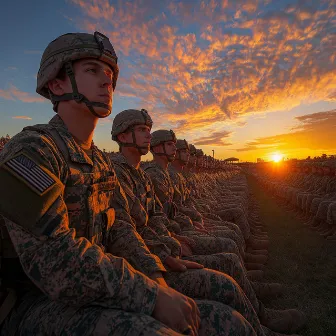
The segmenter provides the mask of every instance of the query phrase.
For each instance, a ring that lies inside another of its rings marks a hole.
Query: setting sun
[[[283,155],[281,154],[273,154],[272,157],[272,161],[277,162],[281,161],[283,157]]]

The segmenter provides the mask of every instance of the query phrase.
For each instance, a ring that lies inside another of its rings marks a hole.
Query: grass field
[[[284,296],[266,304],[266,306],[279,309],[292,308],[298,308],[306,313],[309,321],[307,327],[299,333],[304,336],[336,336],[336,242],[326,241],[315,233],[302,226],[302,222],[295,217],[292,212],[286,212],[270,194],[264,192],[253,177],[248,177],[250,189],[256,197],[260,206],[260,218],[266,225],[270,239],[269,259],[265,273],[265,280],[269,282],[280,282],[288,286]]]

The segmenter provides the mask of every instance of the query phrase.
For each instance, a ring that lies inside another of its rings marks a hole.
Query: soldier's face
[[[113,94],[112,84],[114,75],[111,68],[105,62],[90,58],[74,61],[73,66],[78,92],[84,95],[89,101],[103,103],[107,105],[110,111],[112,110]],[[71,93],[73,91],[70,79],[67,75],[64,80],[59,80],[62,92],[56,93],[57,94]],[[106,108],[100,107],[94,107],[96,113],[103,117],[107,116],[111,113]],[[74,109],[80,108],[88,112],[88,109],[84,103],[78,104],[74,101],[66,102],[71,104]]]
[[[169,141],[164,143],[166,152],[168,156],[175,156],[176,154],[176,145],[173,141]]]
[[[147,154],[150,148],[150,142],[152,137],[150,133],[151,131],[150,127],[149,127],[145,125],[137,125],[134,127],[134,131],[136,140],[136,144],[141,147],[144,148],[144,152],[146,147],[147,148],[147,152],[144,154],[143,155]],[[126,140],[130,141],[128,142],[133,142],[132,135],[131,133],[128,133],[128,138],[129,136],[132,138]]]
[[[86,96],[90,101],[105,103],[111,111],[113,100],[113,91],[112,87],[114,74],[112,70],[109,65],[101,61],[93,59],[84,59],[79,61],[74,64],[74,70],[77,84],[79,92]],[[106,113],[106,109],[99,107],[95,107],[95,111],[99,114],[103,114]]]
[[[188,163],[190,156],[190,154],[188,150],[184,149],[182,150],[180,150],[180,155],[181,161],[185,162],[183,163]]]

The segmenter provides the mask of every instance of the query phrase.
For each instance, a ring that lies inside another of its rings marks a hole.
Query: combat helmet
[[[120,147],[133,147],[137,148],[142,155],[144,150],[148,150],[148,147],[144,147],[138,146],[136,142],[136,138],[134,130],[134,126],[139,125],[145,125],[152,128],[153,122],[147,111],[148,110],[143,109],[139,110],[133,109],[129,109],[121,112],[117,114],[113,121],[111,135],[112,133],[112,139],[118,143]],[[129,143],[121,143],[118,139],[118,135],[125,132],[130,130],[132,133],[133,142]]]
[[[90,101],[82,94],[78,90],[73,69],[73,62],[85,58],[92,58],[100,60],[108,64],[112,69],[114,75],[112,84],[115,91],[119,70],[117,63],[118,59],[112,45],[107,37],[99,32],[93,34],[83,33],[70,33],[59,36],[49,44],[43,53],[37,77],[37,85],[36,92],[46,98],[51,100],[55,112],[57,111],[58,103],[64,101],[74,100],[78,103],[85,103],[91,113],[100,118],[105,117],[111,114],[111,106],[100,102],[94,102]],[[67,93],[60,96],[55,95],[47,88],[47,83],[56,77],[63,68],[70,79],[73,93]],[[95,111],[94,107],[101,107],[109,111],[102,116]]]
[[[153,154],[153,147],[157,146],[161,144],[163,149],[163,153],[155,153],[155,155],[160,156],[166,156],[169,162],[170,162],[174,161],[175,157],[175,153],[174,155],[168,155],[166,151],[165,143],[171,141],[175,143],[177,142],[176,136],[174,132],[171,130],[157,130],[152,133],[151,146],[151,150]]]

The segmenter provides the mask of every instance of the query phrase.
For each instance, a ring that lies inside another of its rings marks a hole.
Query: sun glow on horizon
[[[271,156],[273,162],[279,162],[283,159],[283,155],[278,153],[274,154]]]

